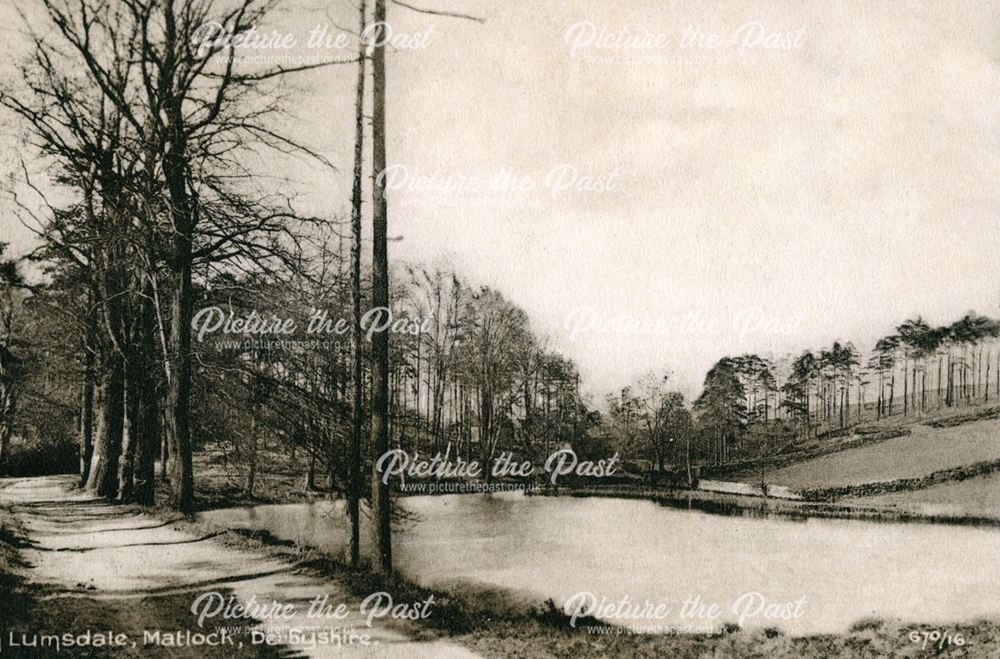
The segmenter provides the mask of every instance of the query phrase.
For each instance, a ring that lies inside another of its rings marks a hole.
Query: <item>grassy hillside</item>
[[[850,449],[765,472],[764,479],[769,483],[788,486],[794,489],[828,488],[926,476],[934,472],[989,461],[1000,460],[1000,420],[981,420],[950,427],[938,428],[916,424],[909,435],[866,446]]]
[[[1000,472],[985,476],[943,483],[917,490],[894,492],[874,496],[850,498],[843,501],[864,506],[874,506],[919,512],[931,515],[970,515],[980,517],[995,516],[1000,514]]]

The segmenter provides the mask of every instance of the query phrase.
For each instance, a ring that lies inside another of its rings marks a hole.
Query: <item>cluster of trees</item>
[[[192,439],[192,389],[197,385],[190,323],[199,286],[206,287],[213,277],[235,273],[268,278],[302,258],[301,238],[320,220],[295,212],[292,189],[273,172],[304,158],[329,167],[323,156],[278,129],[284,77],[319,65],[254,69],[235,63],[232,39],[203,40],[204,25],[217,22],[236,36],[263,23],[277,3],[269,0],[124,0],[120,2],[40,0],[25,29],[32,44],[16,85],[0,93],[0,105],[21,119],[32,158],[14,195],[23,222],[36,230],[43,244],[30,258],[42,264],[49,292],[64,297],[76,330],[67,351],[78,356],[81,365],[80,434],[83,485],[98,494],[148,505],[154,502],[156,457],[169,472],[172,505],[185,513],[194,510]],[[372,61],[371,130],[373,181],[385,166],[384,47],[380,26],[371,44],[358,44],[358,67],[357,125],[364,128],[366,63]],[[385,444],[388,333],[380,330],[372,336],[372,433],[376,449]],[[388,299],[385,194],[376,182],[373,195],[374,238],[371,298],[383,307]],[[357,138],[352,216],[355,300],[359,300],[361,179],[364,131]],[[356,559],[360,473],[360,413],[352,429],[351,509]],[[270,397],[267,372],[255,357],[239,375],[255,406]],[[385,518],[375,545],[385,550],[379,566],[390,570],[387,492],[378,492],[377,514]],[[374,19],[385,21],[384,0],[375,0]],[[363,34],[367,10],[363,2],[360,13]]]
[[[634,456],[649,458],[663,472],[665,461],[690,468],[691,461],[721,465],[739,460],[770,455],[793,442],[825,434],[841,433],[856,425],[896,415],[909,416],[961,404],[988,403],[1000,393],[1000,322],[971,312],[949,325],[932,327],[919,316],[905,321],[877,341],[867,361],[852,343],[835,342],[828,348],[775,360],[751,354],[719,359],[706,375],[702,392],[688,409],[680,392],[672,391],[667,375],[648,375],[608,399],[608,425],[622,448]]]
[[[860,355],[854,344],[834,342],[830,348],[814,353],[806,351],[792,362],[790,375],[783,384],[782,391],[786,398],[782,402],[782,406],[799,425],[804,435],[817,430],[819,423],[824,422],[830,427],[835,421],[838,429],[846,428],[850,421],[850,398],[852,386],[856,386],[858,396],[855,405],[859,420],[862,412],[864,387],[868,384],[865,372],[860,369]],[[813,393],[816,405],[809,404]]]
[[[879,379],[877,415],[891,415],[896,391],[895,373],[897,365],[902,375],[902,402],[903,414],[926,411],[932,407],[953,406],[978,400],[989,402],[991,394],[991,382],[994,378],[993,397],[1000,388],[1000,350],[996,350],[996,362],[994,358],[997,339],[1000,335],[1000,322],[974,313],[969,313],[948,326],[931,327],[919,317],[902,323],[894,333],[878,341],[870,368]]]
[[[693,416],[686,406],[683,394],[670,390],[668,373],[651,372],[644,375],[632,385],[625,387],[618,393],[607,396],[608,413],[606,424],[618,447],[628,456],[648,459],[662,473],[665,469],[665,462],[683,462],[688,468],[688,476],[690,480],[691,447],[695,429]]]
[[[18,85],[0,95],[0,104],[23,120],[27,142],[44,171],[40,184],[25,165],[23,186],[37,194],[31,201],[17,195],[23,219],[40,234],[44,246],[31,256],[44,265],[50,289],[59,291],[74,311],[82,372],[81,443],[85,485],[100,494],[150,505],[154,497],[154,460],[169,455],[173,504],[182,511],[193,511],[194,499],[190,415],[192,380],[191,319],[197,275],[231,269],[267,272],[290,257],[295,231],[309,220],[298,215],[282,192],[262,189],[260,172],[251,168],[265,151],[279,158],[294,154],[323,161],[321,156],[275,131],[269,117],[276,109],[271,81],[295,70],[276,68],[247,72],[213,56],[232,53],[228,42],[196,49],[198,28],[213,19],[241,32],[262,20],[273,3],[246,1],[225,4],[194,1],[125,0],[119,3],[40,1],[40,24],[28,26],[32,47]]]
[[[392,321],[403,329],[393,333],[389,356],[387,433],[390,445],[427,456],[438,452],[490,463],[499,451],[514,451],[528,459],[541,460],[556,447],[571,443],[595,425],[594,415],[580,399],[578,374],[573,363],[551,351],[531,329],[526,313],[494,289],[471,286],[446,268],[405,265],[392,271]],[[244,473],[246,493],[253,494],[256,463],[263,448],[307,451],[310,466],[305,473],[307,488],[318,487],[319,474],[326,474],[330,489],[345,492],[349,479],[345,470],[353,412],[353,343],[337,333],[308,332],[309,320],[319,312],[332,324],[351,317],[351,287],[344,255],[336,237],[318,243],[301,266],[265,280],[217,276],[199,295],[199,301],[240,317],[249,313],[295,320],[295,333],[280,336],[281,348],[261,336],[243,344],[228,335],[208,335],[203,343],[195,342],[194,351],[197,360],[195,434],[221,444]],[[362,391],[370,390],[372,372],[369,360],[361,359]],[[368,410],[372,401],[362,393],[360,409]],[[361,294],[367,308],[371,289],[364,287]],[[367,357],[371,345],[362,342]]]
[[[853,423],[861,423],[865,417],[877,420],[898,413],[903,415],[920,414],[936,409],[981,401],[988,403],[1000,388],[1000,352],[996,341],[1000,335],[1000,322],[971,312],[949,325],[931,327],[919,316],[903,322],[892,332],[877,341],[865,364],[854,345],[834,343],[832,347],[817,354],[806,351],[792,362],[790,374],[782,389],[786,397],[782,404],[799,425],[804,434],[815,433],[825,424],[827,430],[844,429],[852,424],[851,400],[854,396]]]
[[[268,450],[307,451],[309,487],[325,472],[332,488],[347,492],[352,523],[351,558],[358,560],[361,497],[370,498],[377,569],[392,570],[388,491],[373,466],[368,489],[361,470],[394,444],[419,452],[451,451],[490,462],[499,450],[515,450],[532,458],[586,434],[597,420],[581,401],[577,369],[532,333],[526,314],[494,289],[473,287],[445,268],[389,267],[387,248],[388,203],[378,174],[385,169],[385,58],[379,35],[345,63],[357,65],[353,182],[350,219],[309,217],[295,210],[293,182],[273,175],[280,165],[309,160],[314,166],[330,167],[324,156],[280,130],[279,112],[286,76],[315,66],[249,69],[235,64],[230,40],[200,44],[198,28],[213,20],[236,34],[263,23],[276,3],[266,0],[121,0],[39,0],[38,25],[28,25],[32,47],[17,84],[0,92],[0,105],[21,119],[31,156],[13,196],[22,222],[36,231],[42,245],[27,257],[44,276],[28,288],[12,265],[4,264],[5,325],[0,354],[0,460],[5,460],[12,432],[63,436],[71,424],[78,432],[81,485],[103,496],[148,505],[154,503],[157,479],[170,485],[171,504],[185,513],[195,509],[193,450],[213,441],[243,473],[245,491],[253,493]],[[353,321],[351,336],[285,335],[281,346],[259,339],[244,346],[192,339],[192,320],[197,309],[209,306],[292,319],[303,329],[316,310]],[[371,266],[362,268],[362,182],[368,157],[373,177]],[[416,333],[363,332],[362,318],[368,308],[415,320]],[[359,35],[370,21],[385,25],[385,0],[359,6]],[[60,427],[42,427],[42,400],[59,410]],[[17,392],[33,400],[30,415],[17,414]],[[334,338],[319,350],[309,341]]]

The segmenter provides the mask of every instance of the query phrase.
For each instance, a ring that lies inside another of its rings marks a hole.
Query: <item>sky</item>
[[[985,1],[871,3],[867,0],[755,2],[684,0],[541,0],[535,1],[413,0],[412,4],[482,17],[485,23],[421,14],[390,3],[388,20],[396,43],[388,63],[389,234],[393,261],[448,263],[473,282],[494,287],[526,309],[537,332],[579,365],[585,390],[598,399],[650,370],[670,370],[679,389],[693,396],[710,365],[723,355],[750,352],[779,355],[849,339],[864,349],[904,318],[920,313],[931,323],[947,323],[969,310],[1000,315],[1000,186],[1000,3]],[[288,104],[287,128],[330,157],[339,172],[304,165],[291,173],[302,186],[304,208],[343,215],[349,203],[354,69],[339,65],[299,76]],[[268,28],[295,36],[296,45],[284,54],[342,56],[344,51],[308,47],[309,32],[323,23],[332,35],[356,23],[353,6],[343,1],[291,1]],[[31,242],[0,201],[4,239],[23,247]],[[4,129],[2,175],[14,169],[14,138]],[[9,7],[0,10],[0,26],[15,24]],[[0,64],[0,75],[9,75],[12,58]]]

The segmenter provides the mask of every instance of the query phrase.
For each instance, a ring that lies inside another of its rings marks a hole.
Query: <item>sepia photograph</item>
[[[1000,658],[1000,2],[989,0],[0,0],[0,657],[524,659],[763,659]]]

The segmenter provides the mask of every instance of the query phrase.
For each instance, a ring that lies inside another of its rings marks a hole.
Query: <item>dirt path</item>
[[[24,557],[31,566],[29,581],[45,588],[45,600],[85,599],[107,601],[111,610],[137,611],[156,609],[157,616],[145,616],[155,622],[176,621],[175,628],[151,628],[141,616],[116,630],[128,633],[136,646],[122,654],[142,653],[144,644],[168,647],[179,629],[207,633],[223,628],[239,632],[229,635],[234,652],[244,644],[243,653],[290,656],[443,657],[475,657],[469,650],[443,640],[415,641],[416,623],[377,617],[370,627],[360,611],[360,601],[335,582],[298,572],[292,563],[266,555],[228,547],[208,536],[197,536],[167,520],[114,505],[68,489],[70,481],[65,476],[6,480],[0,483],[0,502],[13,510],[27,530],[31,549],[24,549]],[[190,609],[197,596],[216,591],[222,597],[206,596],[206,600],[234,597],[245,607],[253,603],[294,605],[294,615],[269,620],[257,614],[258,624],[241,619],[208,618],[201,629]],[[347,618],[318,618],[305,615],[314,597],[326,595],[330,605],[345,603]],[[262,629],[268,628],[284,630],[281,646],[260,642]],[[307,633],[295,642],[289,642],[287,629],[328,631],[314,643]],[[98,621],[76,618],[72,628],[44,632],[78,632],[97,627]],[[198,646],[168,651],[171,656],[204,656]],[[157,631],[162,633],[152,641],[146,636]],[[358,636],[350,637],[344,630],[352,628]],[[252,642],[250,630],[256,630],[257,643]],[[369,637],[367,646],[358,637],[362,634]]]

